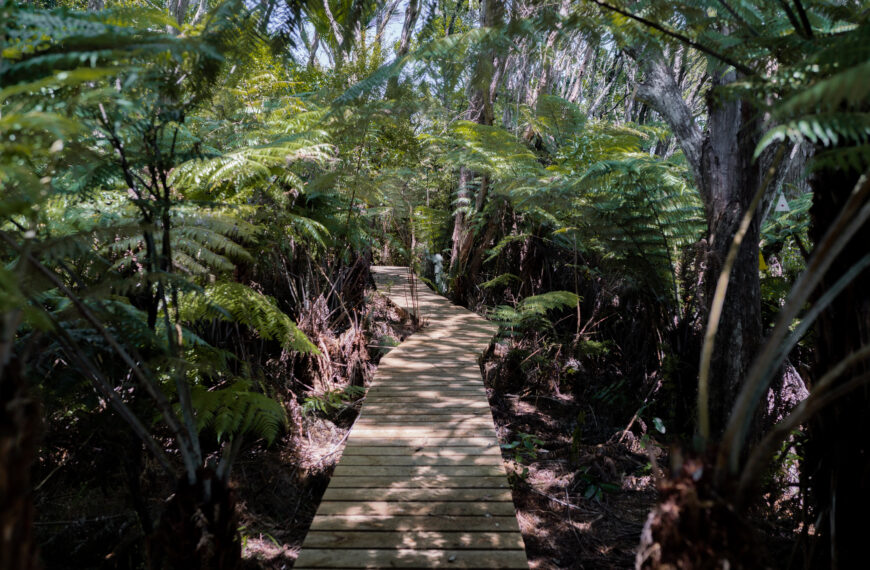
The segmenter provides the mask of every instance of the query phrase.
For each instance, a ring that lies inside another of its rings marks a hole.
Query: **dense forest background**
[[[424,323],[371,294],[370,264],[409,265],[438,292],[500,323],[501,331],[481,361],[533,568],[864,568],[870,488],[870,7],[861,0],[608,0],[604,1],[300,0],[0,1],[0,569],[290,567],[379,357]]]

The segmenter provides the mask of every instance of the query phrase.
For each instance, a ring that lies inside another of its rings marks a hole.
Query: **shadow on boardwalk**
[[[383,568],[387,567],[528,568],[525,553],[478,363],[478,356],[488,345],[497,328],[474,313],[453,305],[416,281],[413,296],[406,267],[377,267],[373,269],[379,290],[399,306],[415,311],[428,325],[383,358],[357,421],[297,560],[295,568]]]

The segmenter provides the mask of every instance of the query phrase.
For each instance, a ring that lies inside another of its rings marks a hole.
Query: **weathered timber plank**
[[[518,533],[506,532],[451,532],[413,531],[403,532],[383,531],[379,532],[365,531],[342,533],[314,531],[307,536],[305,541],[306,547],[317,548],[396,548],[419,549],[485,549],[514,550],[523,549],[524,545],[521,537]]]
[[[339,488],[379,488],[386,487],[399,489],[404,488],[471,488],[478,489],[509,488],[506,476],[502,474],[498,476],[431,476],[409,477],[382,477],[332,476],[329,486]]]
[[[471,399],[461,396],[452,396],[441,393],[436,393],[428,396],[423,393],[419,392],[415,394],[395,395],[382,395],[367,397],[364,401],[367,405],[410,404],[416,404],[430,408],[447,408],[454,406],[461,408],[475,408],[489,410],[489,404],[486,400],[477,398]],[[412,406],[403,406],[398,406],[404,409],[406,409]]]
[[[352,437],[377,437],[383,439],[396,439],[403,440],[425,438],[480,438],[487,439],[491,437],[495,440],[496,436],[493,427],[464,426],[460,425],[454,426],[441,426],[435,427],[402,425],[369,427],[367,424],[353,427]]]
[[[479,446],[459,447],[422,446],[418,447],[406,446],[381,446],[359,445],[355,443],[348,444],[343,453],[343,457],[354,456],[407,456],[446,457],[451,458],[462,457],[472,455],[484,455],[502,458],[500,448],[494,441],[490,446],[484,447]]]
[[[370,389],[381,388],[423,388],[442,389],[447,388],[471,390],[471,389],[486,390],[483,382],[479,380],[475,381],[461,378],[455,378],[445,375],[438,377],[422,377],[418,375],[407,374],[400,377],[383,379],[379,378],[374,379]]]
[[[384,427],[405,426],[415,427],[419,424],[425,424],[432,427],[447,428],[457,425],[468,426],[478,426],[489,427],[492,423],[492,418],[486,416],[469,414],[439,415],[419,415],[412,421],[410,417],[370,414],[366,413],[356,421],[355,427],[362,428],[368,426],[380,426]]]
[[[385,356],[363,403],[361,416],[351,431],[346,446],[297,561],[295,568],[428,568],[448,566],[459,568],[528,568],[486,393],[480,373],[477,356],[488,344],[498,328],[461,307],[454,306],[422,285],[408,278],[407,267],[377,267],[372,269],[379,291],[401,307],[418,314],[427,325]]]
[[[385,405],[378,403],[372,403],[366,406],[364,411],[366,416],[378,416],[401,417],[410,420],[416,417],[429,417],[437,415],[478,416],[492,418],[489,408],[456,405],[445,407],[441,407],[415,402],[404,402],[403,405]]]
[[[438,568],[442,567],[461,568],[501,568],[508,569],[529,568],[524,552],[517,550],[468,550],[362,549],[309,549],[302,552],[294,567],[298,569],[311,568]]]
[[[453,421],[483,418],[492,423],[492,416],[489,410],[478,408],[465,409],[457,407],[428,409],[424,407],[394,406],[390,408],[385,408],[383,412],[366,408],[362,417],[376,417],[380,420],[389,422],[391,418],[395,418],[399,421],[411,421],[415,420],[424,422],[437,421]]]
[[[398,465],[413,466],[459,466],[482,465],[503,465],[502,457],[491,454],[459,455],[451,457],[419,455],[342,455],[341,464],[352,466],[394,466]]]
[[[388,438],[380,436],[373,432],[357,433],[352,432],[348,440],[348,445],[382,446],[425,447],[437,446],[446,447],[491,446],[497,445],[496,441],[487,437],[441,437],[409,435],[407,437],[395,436]]]
[[[462,417],[467,418],[482,417],[491,422],[492,418],[489,410],[472,408],[466,409],[458,407],[444,408],[428,408],[424,406],[396,406],[372,406],[372,409],[366,408],[364,418],[372,417],[383,418],[388,421],[392,418],[399,420],[412,422],[416,418],[425,417],[430,419],[416,421],[450,421],[436,419],[440,417]]]
[[[357,516],[364,515],[397,516],[513,516],[515,512],[513,502],[432,502],[426,501],[404,502],[372,501],[365,502],[353,501],[322,501],[317,512],[319,516],[328,515]]]
[[[516,515],[504,516],[450,516],[446,515],[438,516],[383,516],[369,515],[355,516],[327,515],[323,516],[317,515],[312,523],[311,530],[328,531],[372,531],[376,530],[395,531],[438,531],[462,529],[468,531],[506,532],[519,530]]]
[[[392,395],[403,395],[404,392],[417,393],[423,393],[430,392],[434,395],[453,396],[462,396],[462,394],[452,394],[455,392],[463,392],[481,395],[485,400],[486,396],[486,389],[481,385],[462,385],[440,384],[429,382],[421,382],[417,383],[405,382],[406,383],[384,384],[376,384],[371,387],[367,393],[367,396],[386,392]]]
[[[372,477],[416,477],[435,476],[458,477],[497,476],[505,474],[503,465],[481,465],[459,466],[427,465],[364,466],[354,465],[345,465],[341,461],[335,469],[333,477],[349,477],[354,476],[363,478]]]
[[[416,501],[427,500],[443,502],[456,501],[473,501],[480,502],[501,501],[508,502],[513,499],[509,489],[449,488],[341,488],[329,486],[323,497],[322,501],[402,501]]]

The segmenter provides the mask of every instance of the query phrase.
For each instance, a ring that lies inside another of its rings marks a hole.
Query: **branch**
[[[789,6],[785,0],[778,0],[778,2],[782,8],[785,12],[789,21],[792,25],[795,30],[799,35],[804,36],[804,31],[798,21],[796,16]]]
[[[624,50],[634,59],[645,74],[644,82],[639,84],[637,96],[648,103],[663,117],[670,127],[684,153],[692,171],[693,177],[698,184],[701,179],[702,134],[695,121],[691,110],[686,103],[673,75],[673,71],[666,63],[660,51],[654,54],[647,52],[642,54],[631,48]]]
[[[609,5],[599,0],[586,0],[601,7],[620,14],[624,16],[639,22],[660,32],[676,39],[733,67],[745,75],[754,75],[754,70],[723,54],[721,54],[701,44],[678,32],[667,28],[662,25],[617,7]]]
[[[810,22],[809,22],[807,14],[800,0],[794,0],[794,1],[798,14],[803,25],[807,36],[810,40],[814,36]]]

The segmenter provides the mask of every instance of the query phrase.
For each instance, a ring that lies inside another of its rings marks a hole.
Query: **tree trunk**
[[[761,183],[760,161],[753,161],[752,154],[757,144],[760,131],[756,110],[744,101],[716,101],[716,93],[710,93],[708,103],[708,126],[701,150],[701,174],[699,188],[704,204],[708,227],[707,248],[707,265],[703,279],[707,310],[712,302],[721,268],[743,216]],[[715,440],[723,432],[738,392],[760,345],[762,335],[760,289],[758,262],[760,234],[760,217],[756,214],[744,238],[732,271],[713,352],[710,376],[710,434]],[[713,85],[722,85],[732,82],[735,77],[720,77]]]
[[[405,15],[402,31],[396,53],[397,58],[405,56],[409,50],[411,37],[419,15],[420,0],[409,0]],[[394,76],[389,79],[386,91],[386,95],[388,99],[396,98],[398,94],[398,82],[399,78]]]
[[[739,100],[723,100],[713,91],[708,95],[708,121],[703,134],[682,96],[673,71],[662,52],[652,49],[642,51],[627,49],[628,54],[637,62],[646,77],[638,87],[638,96],[658,112],[669,125],[682,149],[702,198],[708,228],[706,261],[702,276],[704,298],[702,306],[709,310],[720,271],[742,217],[759,186],[768,156],[753,162],[752,155],[760,134],[759,114],[747,102]],[[715,342],[710,375],[709,400],[710,434],[715,440],[723,432],[741,383],[761,342],[760,287],[758,264],[760,224],[756,215],[745,235],[732,271],[718,332]],[[737,78],[731,73],[714,77],[713,88],[733,82]]]
[[[805,460],[802,466],[802,475],[810,490],[810,499],[817,521],[815,543],[807,568],[857,569],[866,565],[866,542],[870,528],[867,517],[870,509],[870,387],[866,383],[863,389],[856,390],[819,413],[809,424]],[[866,269],[822,312],[816,323],[815,362],[812,369],[812,381],[817,381],[848,355],[870,342],[870,270]],[[840,170],[825,169],[816,173],[810,181],[814,192],[811,237],[816,244],[829,228],[858,181],[858,174]],[[817,289],[816,300],[859,260],[867,254],[870,241],[870,224],[865,223],[833,263]],[[836,383],[841,385],[857,377],[870,373],[870,359],[866,359],[846,371]]]
[[[13,356],[0,371],[0,570],[31,570],[39,568],[33,525],[34,513],[32,497],[31,467],[36,455],[37,441],[41,425],[39,406],[28,393],[26,385],[21,376],[20,363]]]
[[[467,241],[474,238],[471,234],[471,218],[473,214],[482,211],[485,202],[479,198],[486,195],[479,193],[475,209],[471,208],[471,183],[476,174],[463,167],[460,170],[457,197],[457,210],[454,216],[454,223],[450,264],[450,274],[455,279],[454,292],[455,299],[461,303],[465,301],[467,294],[466,278],[462,274],[469,249]],[[493,121],[493,100],[501,74],[497,64],[497,54],[495,49],[490,48],[480,55],[469,91],[469,104],[465,114],[465,119],[483,125],[491,125]],[[501,22],[503,14],[503,5],[497,0],[484,0],[481,5],[480,27],[491,27]],[[482,181],[481,192],[485,192],[486,182]],[[469,208],[462,208],[467,204]]]

